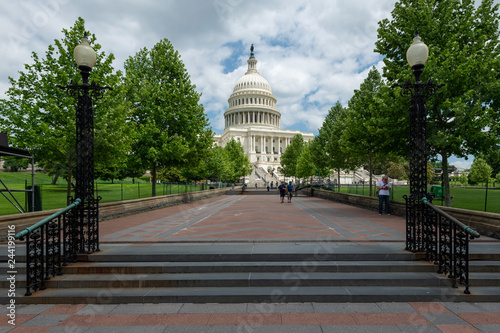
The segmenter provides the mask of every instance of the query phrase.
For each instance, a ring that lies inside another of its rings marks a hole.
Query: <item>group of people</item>
[[[379,198],[379,204],[378,209],[379,215],[382,215],[385,210],[385,214],[390,215],[389,210],[389,202],[391,185],[388,179],[388,176],[384,175],[376,184],[377,191],[377,195]],[[288,199],[288,203],[292,202],[294,186],[291,180],[289,184],[285,184],[285,181],[282,181],[278,188],[280,196],[280,202],[283,203],[286,195]],[[267,182],[267,189],[268,191],[273,188],[273,183]],[[257,184],[254,185],[257,187]]]
[[[285,184],[284,180],[283,182],[282,180],[281,185],[278,186],[278,191],[279,189],[281,203],[285,202],[284,201],[285,195],[286,195],[288,199],[288,203],[291,203],[292,201],[294,186],[291,180],[289,183],[290,184]]]

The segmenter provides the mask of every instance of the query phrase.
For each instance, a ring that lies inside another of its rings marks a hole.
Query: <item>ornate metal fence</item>
[[[80,237],[78,225],[78,207],[81,203],[81,199],[76,199],[72,204],[15,235],[15,239],[26,240],[26,286],[27,290],[25,296],[30,296],[32,292],[45,289],[45,281],[56,275],[62,275],[62,266],[66,266],[68,262],[75,261],[79,246]]]
[[[438,273],[446,274],[449,278],[453,280],[453,287],[457,288],[459,283],[465,286],[464,293],[470,294],[469,287],[469,241],[480,236],[478,232],[467,226],[434,205],[425,198],[419,204],[409,200],[405,195],[406,203],[406,249],[415,252],[425,252],[427,260],[432,261],[439,266]],[[418,205],[418,207],[411,207],[411,205]]]

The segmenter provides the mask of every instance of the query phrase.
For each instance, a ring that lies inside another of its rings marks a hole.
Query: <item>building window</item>
[[[267,161],[270,161],[270,158],[268,156]]]
[[[257,161],[259,161],[259,157],[257,157]]]

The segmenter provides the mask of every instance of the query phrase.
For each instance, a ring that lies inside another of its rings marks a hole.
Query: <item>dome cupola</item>
[[[254,47],[252,43],[250,50],[251,51],[249,59],[247,60],[248,68],[245,74],[236,83],[234,87],[233,92],[228,100],[229,104],[229,108],[224,113],[226,130],[230,126],[246,127],[249,125],[279,128],[281,114],[276,107],[277,100],[273,94],[270,85],[266,79],[260,75],[257,69],[257,61],[254,54]]]

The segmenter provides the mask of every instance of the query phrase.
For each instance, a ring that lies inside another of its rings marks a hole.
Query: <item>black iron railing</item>
[[[470,294],[469,287],[469,244],[470,240],[481,237],[479,233],[432,204],[427,198],[423,198],[421,202],[415,202],[404,196],[406,203],[406,249],[415,252],[425,252],[426,256],[426,260],[433,261],[438,267],[438,273],[446,274],[453,282],[452,287],[457,288],[459,283],[465,286],[464,294]]]
[[[71,205],[16,234],[15,239],[26,240],[26,286],[27,290],[25,296],[30,296],[32,292],[45,289],[45,281],[56,275],[62,275],[62,266],[66,266],[68,262],[74,262],[79,248],[76,243],[79,241],[78,228],[74,227],[78,225],[78,210],[81,200],[77,198]]]

